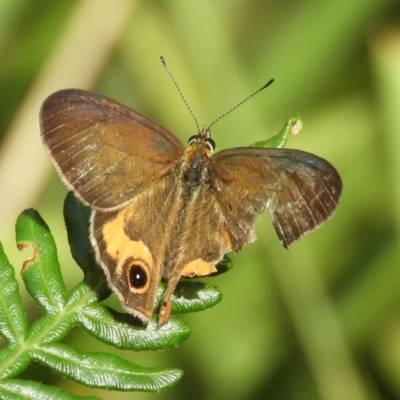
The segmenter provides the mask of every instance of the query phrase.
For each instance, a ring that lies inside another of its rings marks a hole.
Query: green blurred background
[[[164,55],[201,125],[209,123],[273,76],[277,82],[212,128],[218,149],[245,145],[270,137],[298,110],[305,126],[301,134],[289,140],[288,147],[303,149],[328,159],[339,170],[345,186],[339,209],[329,222],[287,251],[282,248],[265,214],[257,220],[258,240],[233,257],[235,268],[228,274],[208,279],[222,290],[225,299],[212,310],[183,317],[194,333],[180,348],[156,353],[118,352],[125,357],[144,366],[166,366],[182,368],[186,375],[178,385],[159,394],[103,392],[82,387],[35,366],[23,376],[56,385],[81,395],[90,394],[116,399],[327,399],[400,399],[400,2],[396,0],[279,1],[275,0],[143,0],[69,0],[47,1],[17,0],[0,2],[0,239],[18,272],[25,254],[16,252],[13,234],[14,221],[24,208],[35,207],[46,220],[57,239],[63,272],[70,287],[81,279],[80,271],[70,258],[62,218],[62,204],[66,190],[48,160],[39,139],[38,111],[45,96],[58,89],[72,87],[91,89],[113,97],[166,127],[185,142],[196,130],[192,119],[158,59]],[[66,340],[83,350],[108,350],[77,328]],[[39,312],[34,303],[26,296],[28,314],[33,319]]]

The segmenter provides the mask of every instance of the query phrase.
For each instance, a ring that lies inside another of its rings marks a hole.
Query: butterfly
[[[254,222],[259,213],[268,212],[279,239],[286,248],[329,218],[337,207],[342,188],[340,176],[332,165],[320,157],[300,150],[271,148],[241,147],[214,152],[215,144],[207,127],[190,137],[186,148],[172,133],[140,114],[105,96],[84,90],[69,89],[55,92],[44,101],[40,113],[41,135],[44,146],[58,173],[66,185],[83,203],[91,207],[90,238],[99,264],[103,269],[110,287],[117,294],[127,311],[147,323],[153,315],[157,288],[162,279],[166,282],[158,317],[158,324],[162,325],[168,321],[171,311],[171,297],[181,277],[207,276],[217,271],[215,265],[229,252],[238,252],[242,246],[255,240]]]

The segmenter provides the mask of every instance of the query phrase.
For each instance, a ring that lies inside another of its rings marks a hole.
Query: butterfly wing
[[[130,312],[146,322],[152,315],[157,287],[163,271],[163,246],[157,247],[165,233],[165,226],[158,224],[153,228],[153,210],[157,218],[163,212],[167,217],[174,197],[170,195],[176,188],[175,167],[183,152],[183,146],[172,134],[153,122],[109,98],[90,92],[72,89],[56,92],[46,99],[42,106],[40,117],[42,138],[46,149],[59,173],[69,188],[75,192],[82,202],[93,208],[91,223],[91,238],[97,260],[106,274],[109,284]]]
[[[119,210],[108,212],[97,210],[93,212],[91,223],[92,234],[91,235],[92,243],[96,251],[97,259],[105,271],[109,284],[120,299],[122,303],[129,312],[146,322],[150,319],[153,312],[157,288],[163,274],[165,249],[171,237],[176,222],[175,215],[176,201],[175,203],[176,185],[175,176],[171,174],[161,179],[137,196],[125,207]]]
[[[264,211],[268,211],[276,232],[284,247],[288,248],[292,243],[316,228],[332,215],[337,206],[342,188],[341,179],[334,167],[325,160],[309,153],[297,150],[285,149],[237,148],[218,152],[213,158],[213,169],[212,186],[220,207],[227,221],[231,233],[234,250],[238,250],[246,243],[255,239],[253,224],[256,216]]]
[[[170,311],[170,298],[180,277],[206,276],[216,271],[214,265],[220,261],[226,252],[240,250],[243,245],[255,240],[254,219],[265,210],[269,212],[275,229],[283,245],[287,248],[290,244],[318,226],[331,215],[337,206],[342,186],[338,173],[328,162],[314,155],[297,150],[275,149],[236,148],[219,152],[212,159],[208,168],[209,180],[198,187],[186,201],[185,211],[180,221],[179,247],[186,251],[171,252],[170,257],[171,262],[166,263],[166,273],[170,274],[160,310],[159,324],[164,323],[168,318]]]
[[[129,201],[137,194],[144,190],[155,181],[170,173],[184,150],[179,140],[165,129],[139,114],[111,99],[88,91],[70,89],[57,92],[48,97],[43,104],[40,114],[41,132],[44,145],[58,171],[69,188],[75,192],[84,203],[94,208],[105,209],[119,208]]]

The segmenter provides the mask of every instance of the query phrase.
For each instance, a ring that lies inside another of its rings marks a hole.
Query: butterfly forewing
[[[42,137],[46,148],[53,162],[69,188],[75,191],[83,202],[93,207],[104,209],[120,207],[154,182],[171,172],[183,151],[183,147],[177,138],[163,128],[139,114],[108,98],[91,92],[70,89],[57,92],[48,97],[42,107],[40,116]]]
[[[337,206],[342,187],[341,180],[335,168],[326,161],[314,155],[299,150],[281,149],[238,148],[221,151],[215,155],[213,167],[214,171],[214,185],[216,194],[226,213],[243,231],[243,244],[247,242],[246,236],[252,233],[254,218],[266,209],[269,213],[275,230],[282,243],[286,247],[317,227],[325,220],[331,216]]]

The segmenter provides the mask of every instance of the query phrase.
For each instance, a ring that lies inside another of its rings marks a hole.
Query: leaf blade
[[[0,300],[0,333],[8,342],[9,346],[14,346],[23,342],[27,335],[28,325],[27,318],[22,299],[19,292],[19,286],[15,277],[14,268],[9,262],[5,254],[1,242],[0,244],[0,289],[1,293]]]
[[[172,297],[172,314],[180,314],[203,311],[216,305],[222,300],[222,293],[216,286],[196,281],[180,281]],[[158,297],[160,300],[162,293],[162,287],[160,284]]]
[[[156,391],[174,385],[182,376],[182,371],[174,369],[150,368],[142,367],[128,361],[112,354],[96,352],[81,353],[64,344],[55,344],[36,348],[35,358],[40,362],[56,371],[64,376],[90,387],[103,388],[111,390],[126,391],[130,390],[141,391]]]
[[[56,387],[48,386],[42,384],[34,381],[17,379],[9,379],[7,380],[0,381],[0,397],[4,400],[40,400],[38,399],[47,400],[51,399],[64,400],[77,400],[81,399],[90,400],[101,400],[97,397],[93,396],[86,396],[84,397],[75,395]]]
[[[56,313],[64,306],[66,297],[65,290],[65,286],[61,274],[60,267],[57,256],[57,249],[53,238],[47,225],[38,213],[34,209],[29,209],[21,213],[17,221],[16,229],[18,249],[23,249],[29,246],[33,248],[34,252],[33,256],[25,261],[23,267],[21,274],[27,289],[29,293],[32,297],[45,312],[50,313]]]
[[[286,144],[289,134],[294,135],[298,134],[302,128],[302,123],[299,114],[295,114],[293,117],[288,120],[280,131],[275,135],[267,140],[259,141],[253,144],[254,147],[269,148],[283,148]]]
[[[134,326],[128,323],[134,319],[130,315],[113,311],[101,306],[93,306],[85,308],[84,312],[78,316],[79,322],[87,331],[101,341],[121,349],[128,349],[138,351],[151,351],[175,347],[179,345],[189,337],[191,333],[190,329],[183,322],[172,317],[169,323],[159,329],[156,328],[157,325],[155,321],[151,322],[145,326]]]
[[[75,261],[82,270],[84,274],[84,281],[94,288],[100,300],[107,298],[112,293],[109,288],[102,269],[97,263],[95,259],[94,251],[89,238],[90,235],[89,230],[91,209],[87,206],[83,205],[75,196],[73,192],[69,192],[65,198],[63,211],[71,253]]]

